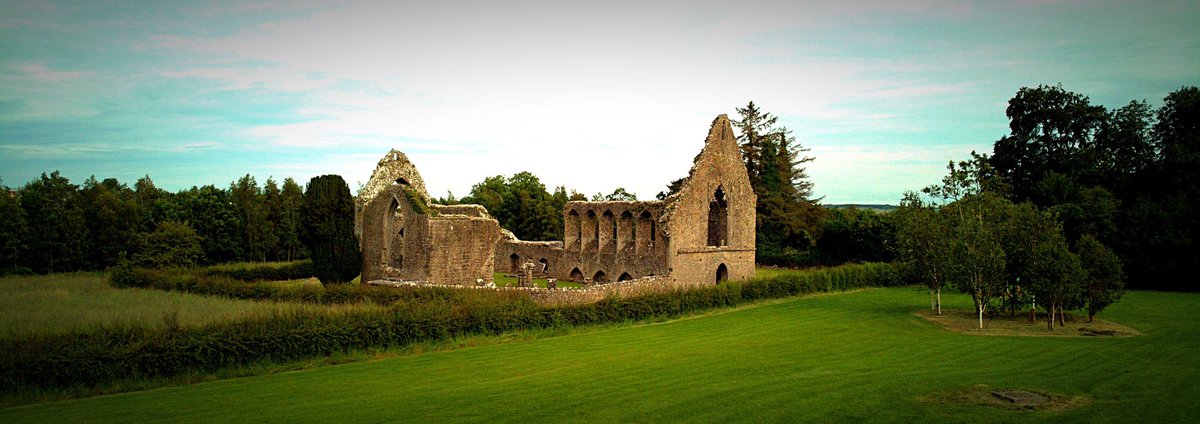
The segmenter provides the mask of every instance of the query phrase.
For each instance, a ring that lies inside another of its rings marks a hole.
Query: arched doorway
[[[622,281],[627,281],[632,279],[631,275],[630,274],[626,272],[627,273],[622,273],[619,277],[617,281],[619,282]]]
[[[514,253],[510,255],[510,273],[517,274],[520,270],[520,266],[521,264],[519,255]]]
[[[578,268],[574,268],[569,274],[569,280],[576,283],[582,282],[583,278],[583,274]]]
[[[542,258],[537,261],[541,264],[541,272],[544,274],[549,274],[549,270],[548,261],[546,258]]]
[[[716,271],[716,283],[720,283],[728,280],[728,270],[725,264],[721,263],[718,267]]]
[[[594,275],[592,279],[593,283],[600,284],[609,282],[606,274],[602,271],[597,271]]]

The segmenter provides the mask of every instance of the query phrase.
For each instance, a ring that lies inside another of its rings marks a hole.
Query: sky
[[[1111,109],[1141,99],[1157,107],[1168,92],[1200,83],[1200,1],[829,1],[646,2],[642,1],[426,2],[377,1],[317,2],[0,1],[0,179],[14,188],[55,169],[78,184],[91,175],[132,183],[145,174],[170,191],[211,184],[221,187],[248,173],[259,181],[341,174],[354,190],[368,180],[376,162],[392,148],[405,152],[418,168],[432,196],[463,195],[486,177],[530,171],[550,188],[561,185],[588,195],[624,187],[645,201],[688,172],[714,118],[752,101],[777,118],[816,159],[805,166],[822,203],[897,203],[903,192],[939,182],[948,161],[966,159],[971,151],[990,152],[992,143],[1007,133],[1006,102],[1022,87],[1058,84]]]

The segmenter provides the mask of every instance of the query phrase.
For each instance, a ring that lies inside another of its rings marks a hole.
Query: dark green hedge
[[[411,289],[408,295],[398,295],[386,312],[368,311],[339,313],[295,312],[194,328],[132,329],[106,329],[76,334],[35,336],[17,340],[0,340],[0,388],[9,393],[76,386],[102,385],[125,379],[164,377],[186,373],[212,371],[266,360],[287,361],[375,347],[387,347],[472,334],[497,334],[514,330],[596,324],[673,317],[711,309],[735,306],[743,302],[809,293],[895,285],[900,281],[891,264],[860,264],[797,273],[768,279],[665,292],[624,299],[610,297],[593,304],[541,308],[526,297],[515,295],[416,296]],[[152,284],[188,284],[185,277],[177,281],[157,275]],[[477,290],[458,290],[454,293],[483,293]],[[143,270],[131,270],[137,279]]]
[[[305,279],[315,276],[315,271],[311,260],[304,260],[281,264],[270,263],[258,264],[248,264],[234,267],[224,266],[216,266],[204,268],[198,271],[206,276],[224,277],[249,282]]]
[[[294,287],[263,281],[249,282],[230,276],[225,272],[150,269],[126,267],[116,267],[110,273],[109,284],[117,288],[142,288],[253,300],[292,301],[325,304],[344,304],[371,301],[381,305],[403,300],[440,299],[445,300],[463,297],[463,291],[437,287],[412,287],[392,288],[351,284]]]

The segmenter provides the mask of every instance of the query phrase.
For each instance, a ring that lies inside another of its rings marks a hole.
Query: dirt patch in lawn
[[[959,406],[985,406],[1010,410],[1039,411],[1062,411],[1077,408],[1088,403],[1091,399],[1085,396],[1070,396],[1038,390],[1006,388],[995,388],[980,383],[972,386],[955,389],[939,391],[918,397],[920,402]],[[1032,403],[1016,401],[1009,395],[1015,392],[1040,400]]]
[[[1056,320],[1053,331],[1047,329],[1044,315],[1039,314],[1037,320],[1031,322],[1028,311],[1013,318],[1006,314],[1000,314],[994,317],[984,317],[984,328],[979,330],[977,316],[975,311],[944,309],[941,316],[930,310],[915,311],[916,315],[940,325],[949,330],[965,334],[1003,336],[1039,336],[1062,337],[1131,337],[1143,334],[1132,328],[1097,318],[1088,323],[1087,318],[1066,314],[1066,326],[1060,326]]]

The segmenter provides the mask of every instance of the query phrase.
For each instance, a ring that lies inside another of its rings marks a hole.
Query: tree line
[[[16,189],[4,187],[4,195],[0,195],[0,267],[5,273],[20,272],[44,273],[83,270],[104,270],[125,259],[139,266],[155,267],[203,265],[239,261],[285,261],[308,258],[308,253],[301,241],[302,212],[305,191],[291,178],[284,179],[282,185],[269,177],[261,187],[250,174],[232,182],[227,189],[206,185],[172,193],[157,187],[149,176],[138,179],[132,188],[114,178],[99,180],[92,176],[78,186],[56,171],[41,176]]]
[[[1200,235],[1200,88],[1182,87],[1166,96],[1158,109],[1151,108],[1146,101],[1134,101],[1114,110],[1092,104],[1087,96],[1067,91],[1060,86],[1022,87],[1010,101],[1006,113],[1010,121],[1010,133],[995,142],[991,156],[981,156],[1004,184],[998,193],[1016,202],[1027,202],[1055,213],[1062,225],[1065,237],[1073,244],[1088,234],[1114,250],[1128,271],[1130,286],[1143,289],[1200,290],[1200,286],[1178,276],[1187,275],[1197,254]]]

